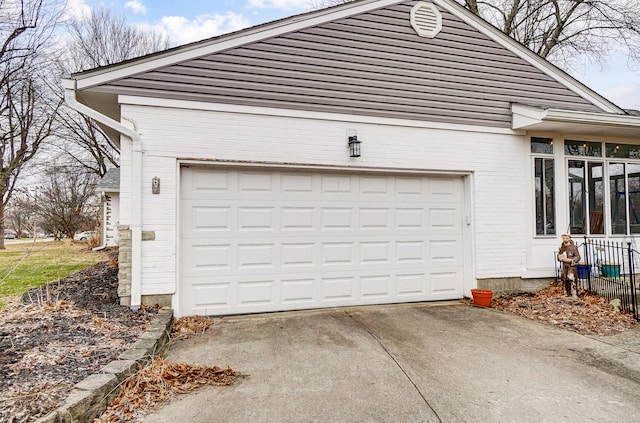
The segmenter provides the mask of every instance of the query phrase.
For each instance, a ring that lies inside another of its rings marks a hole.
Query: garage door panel
[[[430,293],[435,296],[440,296],[444,298],[450,298],[451,295],[461,294],[460,286],[461,274],[460,272],[452,271],[445,271],[441,272],[429,273],[429,279]]]
[[[288,279],[284,277],[281,281],[281,301],[283,305],[288,306],[295,307],[299,304],[312,304],[316,302],[318,297],[316,290],[317,283],[315,277],[310,277],[302,278],[301,277]]]
[[[321,245],[321,266],[353,265],[357,262],[356,249],[356,244],[352,242],[323,242]]]
[[[397,296],[402,299],[409,301],[414,299],[417,301],[428,296],[427,283],[427,275],[424,273],[403,273],[396,276],[396,282]]]
[[[359,181],[359,192],[366,195],[368,194],[372,197],[378,197],[382,200],[387,200],[390,192],[390,178],[386,176],[381,176],[377,177],[373,176],[363,176],[358,179]],[[381,195],[374,195],[376,194],[383,194]]]
[[[262,278],[264,279],[245,281],[239,281],[237,284],[237,289],[238,307],[249,307],[270,308],[276,305],[278,302],[276,285],[277,281],[271,278]]]
[[[190,257],[186,257],[184,262],[188,269],[193,269],[194,272],[203,272],[207,273],[230,269],[233,267],[232,258],[232,246],[229,244],[225,244],[203,245],[192,244]]]
[[[395,244],[396,248],[396,261],[399,263],[417,263],[419,264],[426,263],[426,242],[421,240],[409,240],[407,241],[399,241]]]
[[[463,188],[462,184],[459,184],[457,178],[444,178],[434,177],[429,179],[429,191],[430,201],[446,201],[447,198],[452,199],[450,198],[459,199],[463,197],[461,196]]]
[[[426,225],[427,223],[425,210],[421,207],[415,207],[411,208],[407,207],[402,207],[395,210],[396,215],[395,224],[395,229],[408,230],[422,230],[426,229]]]
[[[258,244],[253,243],[249,244],[241,244],[237,246],[237,269],[241,271],[247,269],[270,269],[276,267],[278,262],[276,255],[276,245],[267,243],[265,244]]]
[[[428,210],[429,231],[452,231],[458,234],[461,230],[460,222],[461,218],[461,214],[458,207],[435,207]]]
[[[252,195],[266,194],[273,195],[277,189],[275,185],[275,180],[278,176],[278,174],[267,172],[259,172],[253,171],[247,172],[241,171],[236,174],[237,176],[238,192],[245,193]]]
[[[373,242],[363,242],[359,244],[360,248],[360,263],[365,265],[372,264],[387,264],[395,261],[395,258],[391,254],[391,242],[387,241],[375,241]]]
[[[224,169],[184,168],[181,186],[180,296],[181,314],[229,314],[350,305],[455,298],[462,297],[462,279],[466,244],[463,235],[462,178],[439,178],[405,175],[360,175],[353,173],[287,172]]]
[[[354,194],[355,185],[353,175],[343,174],[322,174],[320,177],[320,194],[332,194],[334,195],[323,195],[323,197],[328,200],[344,198]],[[341,195],[335,195],[336,194],[343,194]]]
[[[429,265],[434,266],[440,264],[455,264],[460,265],[463,259],[464,248],[461,240],[433,240],[429,242]]]
[[[317,248],[314,243],[302,242],[290,242],[281,244],[281,262],[282,268],[290,268],[311,267],[316,265],[316,252]]]
[[[362,230],[373,230],[390,229],[391,217],[392,212],[389,207],[384,207],[372,208],[364,207],[360,209],[359,218],[359,228]]]
[[[314,207],[283,207],[280,209],[281,225],[281,229],[284,231],[314,231],[317,226],[315,222],[316,208]]]
[[[229,192],[232,188],[230,179],[231,175],[226,172],[208,172],[207,170],[194,168],[192,169],[184,180],[183,188],[184,187],[188,188],[185,193],[191,194],[191,198],[197,199],[212,195],[218,195],[225,192]]]
[[[333,274],[333,275],[320,278],[321,294],[321,302],[331,302],[333,304],[340,302],[345,302],[351,305],[356,297],[356,290],[355,277]]]
[[[393,296],[395,289],[392,289],[392,279],[391,275],[378,275],[374,276],[360,276],[360,296],[363,300],[374,299],[379,300],[383,299],[390,300]]]
[[[352,207],[320,207],[321,223],[320,229],[323,231],[327,231],[344,230],[353,231],[355,209]]]
[[[314,185],[314,178],[312,174],[307,174],[303,173],[299,174],[286,173],[281,175],[281,192],[284,194],[291,194],[295,195],[299,193],[313,193],[316,189]]]

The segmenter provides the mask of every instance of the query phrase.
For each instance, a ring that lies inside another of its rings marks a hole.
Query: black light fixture
[[[361,149],[360,147],[361,141],[359,141],[356,134],[348,136],[348,145],[350,152],[350,157],[360,157],[361,155]]]

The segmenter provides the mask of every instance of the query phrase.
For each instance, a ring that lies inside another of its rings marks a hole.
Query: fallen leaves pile
[[[194,366],[172,362],[165,358],[157,358],[151,364],[129,378],[120,389],[119,395],[109,408],[94,423],[110,423],[131,421],[141,417],[148,411],[160,405],[170,399],[172,395],[178,393],[182,394],[190,392],[202,386],[214,384],[220,386],[232,385],[237,379],[237,374],[231,368],[223,369],[218,367]]]
[[[496,309],[521,315],[531,319],[541,321],[564,328],[570,329],[582,334],[597,335],[609,335],[621,332],[633,327],[638,323],[631,314],[624,312],[617,312],[613,309],[608,300],[591,292],[581,292],[579,298],[563,297],[560,283],[555,283],[539,292],[522,294],[514,294],[493,299],[491,306]]]
[[[188,337],[192,335],[201,334],[205,332],[214,324],[214,320],[212,318],[204,316],[189,316],[187,317],[183,317],[176,320],[173,325],[172,332],[172,338],[183,337]]]

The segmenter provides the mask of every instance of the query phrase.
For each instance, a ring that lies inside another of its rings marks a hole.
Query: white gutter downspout
[[[133,152],[132,159],[132,204],[131,229],[132,233],[131,282],[131,301],[130,308],[136,312],[141,306],[141,253],[142,231],[142,138],[136,131],[109,117],[79,102],[76,97],[76,80],[63,78],[62,83],[65,90],[65,102],[73,109],[113,129],[123,135],[131,139]]]

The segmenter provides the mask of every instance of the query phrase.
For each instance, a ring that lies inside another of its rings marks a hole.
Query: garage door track
[[[640,331],[634,330],[610,337],[590,337],[497,311],[450,303],[440,304],[422,304],[337,309],[218,319],[210,332],[202,336],[179,342],[170,351],[170,360],[193,364],[229,366],[244,375],[240,382],[230,387],[208,387],[178,398],[145,418],[145,422],[388,422],[640,422]]]

